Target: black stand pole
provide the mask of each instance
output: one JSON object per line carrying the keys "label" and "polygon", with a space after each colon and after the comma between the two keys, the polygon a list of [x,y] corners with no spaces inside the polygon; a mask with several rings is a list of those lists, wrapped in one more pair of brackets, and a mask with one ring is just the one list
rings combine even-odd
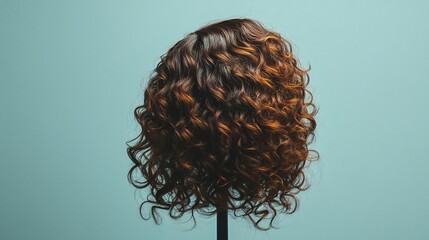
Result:
{"label": "black stand pole", "polygon": [[228,225],[227,210],[225,211],[221,211],[217,213],[217,240],[228,240]]}

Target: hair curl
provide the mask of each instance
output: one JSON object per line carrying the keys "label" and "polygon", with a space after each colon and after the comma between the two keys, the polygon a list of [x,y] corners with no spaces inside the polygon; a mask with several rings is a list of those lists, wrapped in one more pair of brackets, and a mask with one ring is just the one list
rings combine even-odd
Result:
{"label": "hair curl", "polygon": [[[152,203],[151,214],[158,225],[157,209],[168,210],[171,217],[178,220],[185,212],[191,212],[195,224],[194,211],[210,216],[219,211],[233,210],[235,216],[247,216],[258,230],[270,230],[277,212],[294,213],[298,206],[297,193],[309,188],[303,171],[306,162],[319,159],[319,153],[306,147],[313,142],[316,122],[314,117],[318,110],[313,102],[313,96],[306,87],[309,81],[308,71],[299,67],[290,43],[279,34],[268,30],[259,22],[246,18],[235,18],[212,23],[188,34],[162,55],[144,91],[144,103],[133,110],[135,117],[141,127],[141,133],[132,140],[139,139],[133,146],[128,145],[127,152],[133,164],[128,173],[128,181],[138,189],[151,188],[147,198],[140,206],[140,214],[145,203]],[[267,218],[271,219],[267,228],[262,228],[260,221]],[[144,182],[133,177],[135,172],[144,177]],[[315,152],[315,157],[311,158],[310,152]]]}

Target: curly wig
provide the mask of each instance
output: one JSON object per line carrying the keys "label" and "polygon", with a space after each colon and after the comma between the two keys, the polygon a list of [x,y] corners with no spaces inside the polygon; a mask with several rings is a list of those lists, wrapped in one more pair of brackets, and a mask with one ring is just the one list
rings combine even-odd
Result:
{"label": "curly wig", "polygon": [[[307,162],[320,159],[317,151],[308,149],[308,145],[313,142],[316,125],[315,116],[318,110],[313,102],[313,97],[308,88],[310,65],[307,70],[300,67],[289,42],[279,34],[268,30],[258,21],[247,18],[236,18],[211,23],[187,35],[164,54],[151,75],[144,93],[144,104],[135,108],[134,115],[141,128],[141,133],[131,141],[138,140],[133,146],[128,144],[127,153],[133,164],[128,173],[128,181],[137,189],[149,188],[148,197],[140,204],[140,214],[143,219],[142,208],[145,203],[152,203],[150,214],[159,225],[157,209],[167,210],[173,219],[177,219],[187,212],[191,212],[195,224],[194,211],[209,216],[221,211],[231,210],[236,217],[248,217],[257,229],[266,230],[274,227],[272,223],[278,212],[293,213],[298,207],[297,193],[310,187],[303,173]],[[270,219],[268,227],[261,227],[262,219]]]}

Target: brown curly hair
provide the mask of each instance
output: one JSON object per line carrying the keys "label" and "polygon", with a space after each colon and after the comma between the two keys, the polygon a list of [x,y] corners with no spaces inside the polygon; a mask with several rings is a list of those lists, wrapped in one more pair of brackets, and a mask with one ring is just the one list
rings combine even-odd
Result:
{"label": "brown curly hair", "polygon": [[[171,217],[178,220],[185,212],[191,212],[195,224],[194,211],[209,216],[221,211],[232,210],[236,217],[247,216],[258,230],[270,230],[277,212],[294,213],[298,206],[297,193],[309,187],[303,172],[307,162],[319,159],[319,153],[306,147],[313,141],[316,122],[314,117],[318,110],[313,102],[313,96],[307,87],[309,80],[308,69],[302,69],[292,51],[291,44],[278,33],[267,30],[260,22],[247,18],[235,18],[212,23],[188,34],[163,54],[148,82],[144,95],[144,103],[134,109],[134,115],[141,128],[141,133],[131,141],[139,139],[133,146],[128,145],[127,152],[133,164],[128,173],[128,181],[138,189],[151,188],[147,198],[140,206],[141,218],[143,205],[148,202],[153,204],[150,212],[157,224],[157,209],[168,210]],[[262,228],[260,221],[269,218],[268,228]],[[136,173],[145,180],[139,181]]]}

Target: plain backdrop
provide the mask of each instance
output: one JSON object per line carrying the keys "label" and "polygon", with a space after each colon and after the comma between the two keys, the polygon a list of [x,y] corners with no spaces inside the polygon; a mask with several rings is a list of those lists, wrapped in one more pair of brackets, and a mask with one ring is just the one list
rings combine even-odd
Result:
{"label": "plain backdrop", "polygon": [[162,212],[162,225],[140,219],[138,207],[144,192],[135,192],[125,176],[132,163],[126,155],[126,142],[137,136],[139,128],[133,117],[133,109],[143,101],[143,89],[150,74],[163,53],[187,34],[206,24],[229,18],[246,17],[260,21],[265,27],[278,32],[292,42],[294,51],[303,67],[311,66],[309,87],[319,108],[316,142],[310,147],[320,152],[320,160],[310,166],[307,172],[312,185],[309,190],[300,194],[300,208],[292,215],[281,215],[275,222],[276,229],[264,232],[254,229],[248,220],[229,218],[229,239],[349,239],[429,239],[429,202],[427,141],[429,116],[428,76],[429,6],[427,1],[336,0],[250,1],[172,1],[84,0],[62,1],[0,0],[0,239],[63,240],[84,239],[215,239],[215,217],[197,216],[197,227],[190,231],[193,224],[188,215],[175,222]]}

